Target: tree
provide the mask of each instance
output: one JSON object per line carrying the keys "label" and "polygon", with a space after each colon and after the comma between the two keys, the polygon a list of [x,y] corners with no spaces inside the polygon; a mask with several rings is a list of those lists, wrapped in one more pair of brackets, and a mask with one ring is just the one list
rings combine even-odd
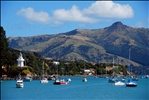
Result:
{"label": "tree", "polygon": [[0,61],[1,71],[2,73],[2,66],[6,65],[7,64],[7,60],[8,56],[7,58],[8,50],[8,43],[5,33],[5,31],[1,25],[0,30],[1,30],[0,39],[0,48],[1,52],[0,57]]}

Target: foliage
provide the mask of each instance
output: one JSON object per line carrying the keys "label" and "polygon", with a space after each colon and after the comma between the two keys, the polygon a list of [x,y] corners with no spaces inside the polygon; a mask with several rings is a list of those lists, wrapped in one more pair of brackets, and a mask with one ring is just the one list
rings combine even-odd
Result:
{"label": "foliage", "polygon": [[2,28],[4,27],[0,27],[1,32],[0,37],[0,49],[1,51],[0,56],[1,60],[0,58],[0,65],[2,69],[2,66],[7,64],[7,62],[8,56],[7,58],[8,54],[8,44],[5,32],[6,31]]}
{"label": "foliage", "polygon": [[[50,75],[56,74],[63,75],[82,75],[84,71],[82,70],[87,69],[92,69],[96,70],[97,74],[100,75],[104,74],[106,73],[105,68],[106,68],[106,64],[104,63],[92,64],[92,63],[81,61],[83,60],[78,61],[74,61],[58,60],[52,59],[54,60],[47,60],[41,57],[38,53],[34,52],[32,52],[22,51],[17,50],[10,48],[8,48],[8,43],[7,38],[6,38],[4,29],[1,26],[1,37],[0,35],[1,41],[0,40],[1,46],[1,60],[0,62],[2,75],[6,75],[9,77],[15,77],[19,74],[24,75],[29,74],[38,75],[42,75],[42,67],[43,61],[45,62],[44,69],[45,74]],[[17,59],[21,51],[24,59],[25,59],[25,65],[26,67],[21,68],[17,66]],[[121,67],[118,68],[118,72],[125,71],[126,75],[126,67],[119,66]],[[53,61],[57,61],[60,62],[60,65],[55,65],[54,66]],[[108,74],[111,74],[111,71],[109,71]],[[108,65],[112,67],[112,64],[110,64]],[[3,70],[2,68],[3,65]],[[88,48],[87,46],[86,48]]]}
{"label": "foliage", "polygon": [[129,63],[131,63],[135,66],[139,66],[139,64],[146,66],[148,66],[149,64],[148,57],[149,59],[149,54],[148,52],[149,48],[148,35],[149,31],[148,28],[135,28],[125,25],[124,25],[120,22],[115,22],[117,23],[113,23],[111,26],[101,29],[76,29],[72,31],[60,34],[54,35],[43,35],[31,37],[17,37],[9,38],[9,43],[10,47],[15,48],[22,50],[26,50],[29,51],[33,50],[37,52],[43,56],[52,58],[56,59],[71,60],[81,61],[82,60],[90,62],[99,63],[100,63],[101,59],[102,61],[109,62],[113,56],[113,54],[117,56],[118,56],[119,59],[122,59],[118,62],[123,63],[128,63],[128,51],[130,47],[132,51],[131,56],[131,60],[134,61]]}

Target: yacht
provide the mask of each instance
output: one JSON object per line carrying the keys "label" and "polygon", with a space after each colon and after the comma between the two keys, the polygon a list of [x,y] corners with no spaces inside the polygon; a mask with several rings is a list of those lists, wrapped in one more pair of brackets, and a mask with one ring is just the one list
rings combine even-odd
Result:
{"label": "yacht", "polygon": [[29,82],[32,81],[32,78],[28,76],[27,75],[24,79],[25,82]]}
{"label": "yacht", "polygon": [[[138,85],[136,83],[129,79],[127,83],[126,82],[126,87],[136,87]],[[129,49],[129,66],[130,64],[130,53],[131,49]],[[132,72],[132,69],[133,68],[128,67],[131,69],[130,72]],[[134,77],[130,78],[133,79],[133,78]],[[129,76],[130,76],[130,75],[129,74]]]}
{"label": "yacht", "polygon": [[68,80],[67,82],[63,79],[59,80],[61,79],[57,79],[52,83],[55,85],[65,85],[69,84]]}
{"label": "yacht", "polygon": [[40,83],[48,83],[48,79],[44,76],[44,60],[43,63],[42,69],[43,73],[42,78],[41,77]]}
{"label": "yacht", "polygon": [[116,87],[117,86],[121,86],[126,84],[125,83],[121,81],[119,81],[115,82]]}
{"label": "yacht", "polygon": [[135,82],[128,80],[127,84],[126,82],[126,87],[136,87],[137,85]]}
{"label": "yacht", "polygon": [[17,79],[16,86],[18,88],[23,88],[24,86],[23,80],[19,79],[18,81]]}
{"label": "yacht", "polygon": [[42,80],[41,78],[40,83],[48,83],[48,79],[44,77],[42,77]]}

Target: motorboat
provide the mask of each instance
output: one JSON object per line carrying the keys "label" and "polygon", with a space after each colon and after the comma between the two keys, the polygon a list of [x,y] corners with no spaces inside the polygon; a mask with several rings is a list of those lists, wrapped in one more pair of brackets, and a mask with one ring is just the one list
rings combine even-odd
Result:
{"label": "motorboat", "polygon": [[40,83],[48,83],[48,79],[44,77],[40,80]]}
{"label": "motorboat", "polygon": [[27,75],[24,79],[25,82],[29,82],[32,81],[32,78],[28,76]]}
{"label": "motorboat", "polygon": [[65,85],[69,84],[68,80],[67,82],[63,79],[59,80],[61,79],[57,79],[52,83],[55,85]]}
{"label": "motorboat", "polygon": [[136,87],[137,85],[135,82],[128,80],[127,84],[126,82],[126,87]]}
{"label": "motorboat", "polygon": [[17,79],[16,86],[18,88],[23,88],[24,86],[23,80],[19,79],[18,81]]}
{"label": "motorboat", "polygon": [[119,82],[115,82],[116,87],[117,86],[121,86],[126,84],[125,83],[121,81],[117,81]]}
{"label": "motorboat", "polygon": [[87,78],[85,76],[82,81],[85,82],[87,82]]}

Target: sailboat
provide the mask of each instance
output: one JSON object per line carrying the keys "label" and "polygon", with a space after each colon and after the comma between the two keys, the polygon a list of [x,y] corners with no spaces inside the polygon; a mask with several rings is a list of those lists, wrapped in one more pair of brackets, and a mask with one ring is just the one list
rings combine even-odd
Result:
{"label": "sailboat", "polygon": [[[52,83],[55,85],[65,85],[69,84],[69,81],[65,81],[64,79],[59,79],[58,74],[58,69],[57,72],[57,76],[54,82]],[[54,64],[59,65],[59,62],[53,62]]]}
{"label": "sailboat", "polygon": [[97,65],[96,68],[96,73],[95,71],[96,75],[95,74],[94,78],[98,78],[97,75]]}
{"label": "sailboat", "polygon": [[[85,74],[86,74],[85,70],[84,71],[84,76],[82,82],[87,82],[87,79]],[[86,69],[85,65],[84,64],[85,69]]]}
{"label": "sailboat", "polygon": [[125,83],[119,80],[120,81],[115,82],[116,87],[117,86],[121,86],[126,84]]}
{"label": "sailboat", "polygon": [[[138,85],[130,79],[128,81],[126,84],[126,87],[136,87]],[[131,73],[130,66],[130,52],[131,50],[129,48],[129,69]],[[129,78],[130,78],[130,72],[129,74]]]}
{"label": "sailboat", "polygon": [[[106,74],[104,78],[108,78],[107,73],[107,65],[104,66],[106,66],[105,71],[106,69]],[[105,62],[105,64],[106,64],[106,63]]]}
{"label": "sailboat", "polygon": [[[114,77],[114,72],[113,70],[113,74],[111,78],[109,78],[108,82],[110,83],[114,83],[118,80]],[[113,68],[112,71],[114,68],[114,56],[113,59]]]}
{"label": "sailboat", "polygon": [[43,73],[42,78],[41,77],[40,83],[48,83],[48,79],[44,76],[44,60],[43,62],[42,69]]}

